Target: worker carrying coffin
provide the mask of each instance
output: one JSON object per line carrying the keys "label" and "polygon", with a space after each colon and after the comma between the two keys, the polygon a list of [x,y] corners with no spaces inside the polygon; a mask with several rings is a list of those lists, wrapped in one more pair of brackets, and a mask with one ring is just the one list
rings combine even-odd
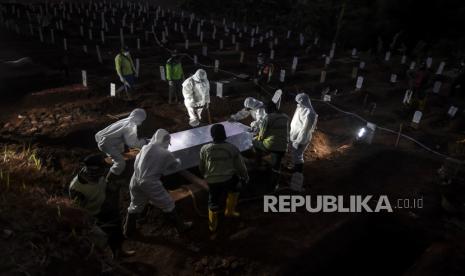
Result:
{"label": "worker carrying coffin", "polygon": [[183,221],[180,217],[175,208],[175,203],[159,178],[167,172],[179,166],[180,162],[168,149],[171,139],[170,133],[163,129],[158,129],[147,146],[144,146],[136,158],[134,165],[134,173],[131,179],[130,186],[130,190],[131,202],[129,207],[125,226],[124,228],[126,236],[131,237],[136,229],[136,221],[137,217],[144,209],[145,205],[149,202],[163,211],[167,219],[174,224],[178,231],[182,232],[190,228],[192,223]]}
{"label": "worker carrying coffin", "polygon": [[210,86],[209,81],[207,77],[207,73],[202,69],[198,69],[194,75],[186,79],[182,84],[183,88],[182,92],[184,98],[184,102],[188,112],[189,120],[189,125],[193,127],[197,127],[199,125],[202,118],[202,113],[204,109],[208,109],[210,101]]}
{"label": "worker carrying coffin", "polygon": [[281,161],[287,150],[289,138],[289,119],[287,115],[279,111],[275,103],[271,101],[266,105],[266,115],[260,125],[258,136],[253,140],[253,145],[257,159],[257,164],[261,164],[262,156],[271,155],[272,170],[271,179],[271,184],[274,189],[278,188],[279,179],[281,172]]}
{"label": "worker carrying coffin", "polygon": [[222,205],[221,201],[227,193],[225,216],[230,217],[236,217],[240,215],[236,210],[241,182],[247,183],[249,179],[248,172],[242,157],[238,148],[232,144],[226,142],[227,137],[223,124],[214,124],[210,130],[213,142],[205,145],[201,148],[200,155],[200,163],[199,168],[209,186],[209,199],[208,203],[209,213],[209,228],[212,232],[216,231],[218,223],[218,215]]}
{"label": "worker carrying coffin", "polygon": [[290,185],[291,189],[298,191],[302,191],[303,179],[303,175],[304,153],[311,141],[313,132],[315,130],[318,118],[318,114],[314,110],[308,95],[304,93],[300,93],[294,98],[297,103],[297,107],[290,125],[290,138],[292,158],[293,170],[294,172],[292,176]]}
{"label": "worker carrying coffin", "polygon": [[142,109],[134,109],[127,118],[118,121],[98,132],[95,136],[96,141],[100,150],[112,158],[113,164],[107,177],[107,180],[110,181],[122,174],[126,166],[125,160],[122,154],[125,146],[140,148],[147,143],[146,139],[139,139],[137,133],[137,128],[146,118],[146,112]]}
{"label": "worker carrying coffin", "polygon": [[237,112],[230,117],[230,121],[237,121],[245,119],[249,116],[251,116],[253,120],[250,125],[252,132],[257,133],[260,125],[262,121],[266,114],[265,109],[263,102],[251,97],[247,97],[244,102],[244,108]]}

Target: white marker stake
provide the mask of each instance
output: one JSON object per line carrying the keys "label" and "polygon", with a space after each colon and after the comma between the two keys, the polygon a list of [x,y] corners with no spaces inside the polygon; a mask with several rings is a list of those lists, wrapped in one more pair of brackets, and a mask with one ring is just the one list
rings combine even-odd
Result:
{"label": "white marker stake", "polygon": [[99,63],[102,64],[103,62],[101,55],[100,49],[99,45],[96,45],[96,50]]}
{"label": "white marker stake", "polygon": [[166,81],[165,69],[164,66],[160,66],[159,68],[160,72],[160,78],[162,81]]}
{"label": "white marker stake", "polygon": [[141,50],[140,39],[141,38],[137,38],[137,50],[141,51],[139,50]]}
{"label": "white marker stake", "polygon": [[303,46],[304,44],[304,37],[302,33],[299,35],[299,40],[300,46]]}
{"label": "white marker stake", "polygon": [[451,106],[448,111],[448,114],[451,118],[455,116],[455,115],[458,110],[458,108],[454,106]]}
{"label": "white marker stake", "polygon": [[331,60],[332,59],[328,56],[326,56],[325,59],[325,66],[328,66],[330,64]]}
{"label": "white marker stake", "polygon": [[298,62],[298,57],[294,57],[293,59],[292,68],[291,66],[292,70],[293,75],[294,74],[297,68]]}
{"label": "white marker stake", "polygon": [[358,49],[354,48],[352,50],[351,56],[353,57],[357,55],[357,50]]}
{"label": "white marker stake", "polygon": [[111,97],[115,97],[116,95],[116,87],[115,83],[111,83],[110,86],[110,95]]}
{"label": "white marker stake", "polygon": [[360,90],[362,88],[364,79],[362,76],[359,76],[357,79],[356,85],[356,89]]}
{"label": "white marker stake", "polygon": [[82,70],[82,84],[85,88],[86,87],[88,86],[87,81],[87,72],[84,70]]}
{"label": "white marker stake", "polygon": [[291,33],[291,32],[289,29],[287,33],[286,39],[290,39]]}
{"label": "white marker stake", "polygon": [[250,47],[253,48],[254,48],[255,40],[256,39],[252,38],[250,43]]}
{"label": "white marker stake", "polygon": [[422,112],[420,111],[416,111],[414,114],[412,121],[412,123],[417,124],[417,126],[420,122],[422,117]]}
{"label": "white marker stake", "polygon": [[202,32],[201,31],[199,41],[202,43],[204,39],[204,33]]}
{"label": "white marker stake", "polygon": [[136,77],[138,77],[140,73],[140,59],[138,58],[136,58],[135,66],[136,68],[135,67],[136,71]]}
{"label": "white marker stake", "polygon": [[437,75],[441,75],[443,72],[445,66],[445,62],[442,61],[439,66],[436,72]]}
{"label": "white marker stake", "polygon": [[412,70],[415,68],[416,64],[413,60],[410,64],[409,69]]}
{"label": "white marker stake", "polygon": [[240,63],[242,64],[244,61],[244,54],[243,50],[240,54]]}
{"label": "white marker stake", "polygon": [[401,59],[401,64],[405,64],[406,62],[407,56],[405,55],[403,55]]}
{"label": "white marker stake", "polygon": [[396,83],[397,81],[397,75],[395,74],[391,74],[390,81],[392,83]]}
{"label": "white marker stake", "polygon": [[432,64],[432,57],[428,57],[426,60],[426,62],[427,68],[431,68]]}
{"label": "white marker stake", "polygon": [[185,40],[185,49],[188,50],[189,48],[189,40]]}
{"label": "white marker stake", "polygon": [[314,41],[314,45],[317,45],[319,41],[319,37],[315,37]]}
{"label": "white marker stake", "polygon": [[404,104],[410,104],[413,93],[413,91],[411,90],[407,90],[404,96],[403,103]]}
{"label": "white marker stake", "polygon": [[214,72],[217,73],[218,73],[219,69],[219,64],[220,64],[219,60],[215,60],[214,67]]}
{"label": "white marker stake", "polygon": [[437,94],[439,93],[441,88],[442,82],[438,81],[435,81],[433,88],[433,92]]}
{"label": "white marker stake", "polygon": [[391,52],[389,51],[387,52],[386,52],[385,56],[385,60],[386,62],[390,60]]}
{"label": "white marker stake", "polygon": [[354,66],[352,72],[352,76],[351,74],[352,79],[355,79],[357,77],[358,73],[358,67]]}
{"label": "white marker stake", "polygon": [[194,64],[198,64],[198,58],[196,54],[195,56],[194,54],[193,59]]}
{"label": "white marker stake", "polygon": [[274,50],[271,50],[270,53],[270,59],[273,60],[275,55],[275,54]]}
{"label": "white marker stake", "polygon": [[106,43],[105,42],[105,35],[103,30],[100,31],[100,36],[102,44]]}
{"label": "white marker stake", "polygon": [[365,63],[364,61],[361,61],[359,65],[360,70],[361,69],[364,69],[366,64]]}
{"label": "white marker stake", "polygon": [[286,71],[283,69],[281,69],[280,74],[280,82],[285,82],[285,75]]}
{"label": "white marker stake", "polygon": [[83,52],[87,54],[88,52],[88,50],[87,45],[83,45]]}
{"label": "white marker stake", "polygon": [[217,82],[216,85],[216,96],[220,98],[223,98],[223,83],[219,82]]}
{"label": "white marker stake", "polygon": [[67,39],[65,38],[64,37],[63,42],[64,50],[67,51],[68,49],[67,43]]}
{"label": "white marker stake", "polygon": [[326,71],[322,71],[320,77],[320,83],[324,83],[326,79]]}

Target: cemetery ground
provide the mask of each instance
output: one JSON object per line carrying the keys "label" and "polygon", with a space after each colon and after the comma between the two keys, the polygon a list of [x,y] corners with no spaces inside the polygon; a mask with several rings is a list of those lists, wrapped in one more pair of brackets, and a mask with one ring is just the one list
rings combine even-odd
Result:
{"label": "cemetery ground", "polygon": [[[171,132],[189,129],[184,104],[168,104],[168,84],[160,78],[160,69],[170,54],[156,42],[151,33],[146,42],[143,29],[125,37],[134,59],[140,59],[140,71],[132,101],[110,96],[110,83],[119,84],[112,62],[120,47],[120,36],[113,30],[101,47],[102,63],[98,61],[94,42],[81,38],[74,27],[65,52],[61,43],[41,43],[36,34],[33,38],[1,29],[0,60],[13,60],[30,57],[26,65],[0,68],[3,77],[0,98],[1,191],[0,206],[1,244],[0,272],[13,275],[95,275],[103,272],[113,275],[287,275],[331,275],[342,269],[349,275],[412,275],[464,275],[465,241],[463,218],[445,213],[441,207],[441,194],[436,172],[444,160],[402,137],[396,144],[399,130],[437,152],[460,158],[455,150],[465,139],[463,116],[448,117],[447,112],[451,104],[463,107],[463,99],[447,97],[450,80],[446,77],[440,92],[430,96],[418,128],[410,126],[414,110],[404,106],[401,101],[408,86],[405,74],[406,65],[401,65],[400,55],[393,55],[388,62],[367,53],[359,53],[359,59],[351,58],[351,49],[338,49],[327,67],[322,55],[331,45],[321,42],[308,51],[297,44],[297,34],[288,42],[282,36],[275,48],[275,73],[269,83],[261,83],[262,89],[249,80],[243,80],[228,73],[254,75],[257,52],[269,55],[268,41],[250,48],[249,40],[237,38],[241,45],[238,51],[230,36],[220,35],[224,40],[223,50],[219,49],[218,39],[206,39],[201,45],[195,35],[195,24],[189,32],[190,44],[187,50],[182,35],[171,30],[165,47],[198,56],[198,63],[213,66],[215,59],[220,61],[219,72],[206,68],[212,87],[211,115],[214,122],[224,121],[233,113],[242,108],[244,97],[251,96],[264,100],[269,99],[276,88],[281,88],[284,94],[282,109],[291,117],[295,108],[294,95],[302,91],[308,93],[319,116],[318,128],[307,151],[304,171],[306,195],[386,195],[394,201],[398,198],[423,198],[423,208],[397,209],[388,214],[308,213],[304,210],[288,214],[264,213],[262,196],[269,173],[252,168],[250,182],[239,205],[241,219],[220,221],[218,236],[213,241],[208,234],[206,192],[200,192],[176,202],[183,216],[194,222],[193,230],[181,236],[164,221],[158,209],[149,208],[145,219],[140,222],[140,235],[124,244],[126,248],[137,250],[137,255],[118,262],[111,261],[90,242],[90,220],[86,214],[72,206],[66,197],[68,185],[79,166],[79,159],[97,150],[94,133],[136,107],[144,108],[149,116],[139,132],[141,136],[151,137],[156,128],[164,128]],[[391,133],[377,129],[372,144],[356,143],[356,134],[366,123],[350,115],[339,112],[334,107],[360,115],[368,121],[395,131]],[[180,189],[189,182],[179,176],[162,179],[169,190]],[[200,67],[186,56],[182,63],[187,77]],[[123,187],[121,194],[121,215],[129,203],[128,187]],[[331,104],[321,101],[321,91],[330,86]],[[224,98],[215,97],[217,81],[223,81]],[[65,54],[69,64],[69,77],[61,70]],[[294,55],[299,57],[296,73],[290,73]],[[364,76],[363,88],[355,89],[357,76]],[[286,187],[291,172],[284,170],[282,182]],[[87,71],[87,86],[82,85],[82,69]],[[285,82],[279,80],[280,68],[286,70]],[[202,44],[208,45],[208,56],[202,56]],[[398,73],[396,83],[389,82],[392,72]],[[442,58],[434,56],[433,68],[437,67]],[[321,83],[321,71],[326,71],[326,79]],[[360,59],[366,62],[365,68],[359,69]],[[131,173],[128,169],[125,174],[128,184]],[[352,76],[353,67],[359,68],[356,76]],[[88,54],[83,51],[83,45],[88,45]],[[239,62],[242,51],[244,55],[243,63]],[[137,37],[142,43],[137,50]]]}

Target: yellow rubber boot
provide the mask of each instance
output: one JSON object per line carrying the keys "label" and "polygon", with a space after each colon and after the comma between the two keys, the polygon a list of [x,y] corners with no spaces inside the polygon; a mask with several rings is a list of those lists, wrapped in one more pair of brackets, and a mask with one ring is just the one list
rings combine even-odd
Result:
{"label": "yellow rubber boot", "polygon": [[225,215],[227,217],[239,217],[241,213],[237,212],[236,211],[236,207],[238,202],[239,194],[240,193],[228,193],[226,202]]}
{"label": "yellow rubber boot", "polygon": [[216,232],[216,231],[218,224],[218,212],[216,211],[212,211],[210,208],[208,214],[209,224],[209,228],[211,232]]}

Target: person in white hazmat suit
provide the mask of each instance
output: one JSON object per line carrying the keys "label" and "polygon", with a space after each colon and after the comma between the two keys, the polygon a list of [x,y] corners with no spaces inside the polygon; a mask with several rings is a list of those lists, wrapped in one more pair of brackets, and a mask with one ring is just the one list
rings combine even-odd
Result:
{"label": "person in white hazmat suit", "polygon": [[210,86],[206,71],[202,69],[198,69],[194,75],[188,78],[183,82],[182,87],[182,91],[184,99],[184,103],[187,109],[189,118],[189,125],[193,127],[197,127],[200,123],[202,117],[202,113],[205,108],[208,108],[210,101]]}
{"label": "person in white hazmat suit", "polygon": [[99,132],[95,135],[95,139],[98,145],[98,148],[112,158],[113,164],[107,177],[107,181],[110,181],[122,174],[126,166],[125,160],[122,154],[125,146],[140,148],[147,143],[146,139],[139,139],[137,133],[137,128],[146,118],[146,111],[140,108],[133,110],[127,118],[117,121]]}
{"label": "person in white hazmat suit", "polygon": [[163,211],[169,221],[174,224],[179,233],[185,231],[191,227],[192,223],[183,221],[176,211],[174,201],[160,180],[161,176],[168,171],[175,169],[180,166],[180,160],[176,159],[172,153],[168,149],[171,138],[170,134],[164,129],[158,129],[148,144],[142,148],[135,161],[134,168],[134,173],[131,179],[130,186],[130,192],[131,202],[129,207],[125,225],[124,226],[124,232],[127,237],[132,236],[136,230],[136,222],[138,215],[142,213],[146,204],[149,202]]}
{"label": "person in white hazmat suit", "polygon": [[301,93],[296,96],[295,100],[297,103],[297,108],[292,119],[290,127],[290,138],[293,169],[294,172],[291,179],[290,188],[296,191],[302,191],[303,179],[303,173],[304,153],[312,139],[312,135],[316,127],[318,116],[312,106],[309,96],[305,93]]}
{"label": "person in white hazmat suit", "polygon": [[253,117],[253,121],[250,125],[252,132],[258,132],[261,123],[266,114],[264,103],[256,99],[251,97],[247,97],[244,102],[244,108],[234,114],[230,116],[230,121],[239,121],[245,119],[249,116]]}

